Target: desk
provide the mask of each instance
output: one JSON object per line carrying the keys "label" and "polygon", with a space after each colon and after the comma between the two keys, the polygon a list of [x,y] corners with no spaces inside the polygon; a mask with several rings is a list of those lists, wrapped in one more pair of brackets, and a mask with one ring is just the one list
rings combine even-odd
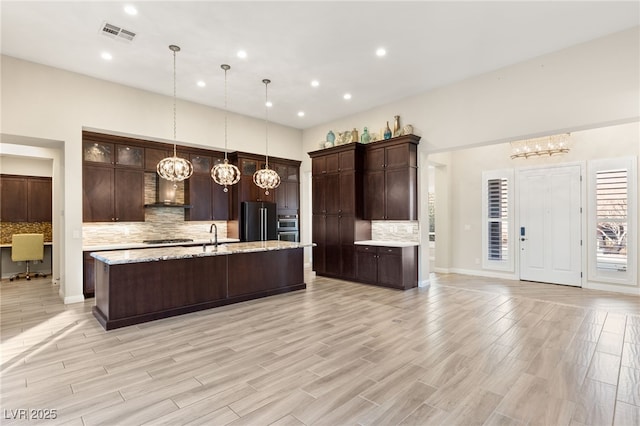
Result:
{"label": "desk", "polygon": [[[2,244],[0,247],[1,260],[0,265],[0,277],[3,279],[8,278],[17,273],[25,271],[25,262],[13,262],[11,258],[11,244]],[[44,242],[44,256],[43,261],[38,263],[32,262],[30,268],[31,272],[36,273],[45,273],[50,276],[52,269],[52,242]]]}

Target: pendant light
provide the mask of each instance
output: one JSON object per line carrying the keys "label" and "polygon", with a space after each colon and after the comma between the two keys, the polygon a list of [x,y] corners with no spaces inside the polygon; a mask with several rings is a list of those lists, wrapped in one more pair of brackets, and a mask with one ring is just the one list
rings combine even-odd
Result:
{"label": "pendant light", "polygon": [[180,52],[180,47],[175,45],[170,45],[169,48],[173,53],[173,136],[174,140],[173,151],[173,156],[162,159],[157,166],[157,174],[162,178],[174,182],[174,187],[177,187],[177,182],[186,180],[193,174],[193,165],[186,159],[177,157],[176,150],[176,52]]}
{"label": "pendant light", "polygon": [[269,195],[269,190],[277,188],[280,183],[280,177],[275,170],[269,169],[268,158],[268,85],[271,81],[267,79],[263,79],[262,81],[265,85],[265,107],[266,111],[265,116],[266,151],[265,168],[256,171],[253,176],[254,183],[259,187],[265,190],[265,195]]}
{"label": "pendant light", "polygon": [[223,163],[215,165],[211,170],[211,176],[215,183],[224,186],[223,192],[228,192],[227,186],[235,184],[239,182],[241,176],[238,167],[228,162],[227,153],[227,112],[228,114],[227,105],[227,72],[230,68],[230,66],[224,63],[221,67],[224,71],[225,75],[224,82],[225,83],[224,87],[225,99],[224,104],[225,108],[224,131],[224,147],[225,151],[224,153],[225,157]]}

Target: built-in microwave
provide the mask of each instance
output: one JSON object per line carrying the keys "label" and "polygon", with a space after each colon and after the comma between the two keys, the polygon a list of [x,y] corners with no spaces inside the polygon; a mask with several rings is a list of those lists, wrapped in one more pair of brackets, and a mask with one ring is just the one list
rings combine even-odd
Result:
{"label": "built-in microwave", "polygon": [[298,219],[298,215],[278,215],[278,223],[277,227],[279,232],[284,231],[299,231]]}
{"label": "built-in microwave", "polygon": [[278,234],[278,239],[282,241],[299,242],[299,231],[279,231]]}

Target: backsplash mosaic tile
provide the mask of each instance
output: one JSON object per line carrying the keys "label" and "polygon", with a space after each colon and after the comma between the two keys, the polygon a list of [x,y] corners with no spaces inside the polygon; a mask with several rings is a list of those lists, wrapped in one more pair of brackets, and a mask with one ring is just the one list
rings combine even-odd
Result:
{"label": "backsplash mosaic tile", "polygon": [[371,224],[372,236],[372,240],[389,241],[419,242],[419,222],[415,221],[372,221]]}
{"label": "backsplash mosaic tile", "polygon": [[184,221],[184,209],[175,207],[147,207],[145,211],[145,222],[127,222],[83,223],[83,246],[126,243],[138,243],[145,240],[162,239],[185,238],[196,240],[210,239],[213,235],[208,232],[212,223],[216,223],[218,230],[218,238],[227,238],[227,221]]}
{"label": "backsplash mosaic tile", "polygon": [[11,244],[12,236],[13,234],[22,233],[40,233],[44,234],[44,242],[52,242],[52,222],[0,222],[0,244]]}

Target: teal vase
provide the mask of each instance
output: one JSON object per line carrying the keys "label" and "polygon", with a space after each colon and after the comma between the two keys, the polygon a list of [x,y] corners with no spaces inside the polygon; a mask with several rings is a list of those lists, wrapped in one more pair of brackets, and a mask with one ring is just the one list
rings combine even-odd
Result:
{"label": "teal vase", "polygon": [[335,134],[330,130],[327,135],[326,137],[326,141],[333,143],[335,142]]}
{"label": "teal vase", "polygon": [[368,131],[367,127],[364,127],[363,134],[362,132],[361,139],[361,143],[369,143],[371,139],[370,135]]}
{"label": "teal vase", "polygon": [[392,134],[391,129],[390,129],[388,121],[387,120],[386,127],[384,133],[384,139],[386,140],[391,138]]}

